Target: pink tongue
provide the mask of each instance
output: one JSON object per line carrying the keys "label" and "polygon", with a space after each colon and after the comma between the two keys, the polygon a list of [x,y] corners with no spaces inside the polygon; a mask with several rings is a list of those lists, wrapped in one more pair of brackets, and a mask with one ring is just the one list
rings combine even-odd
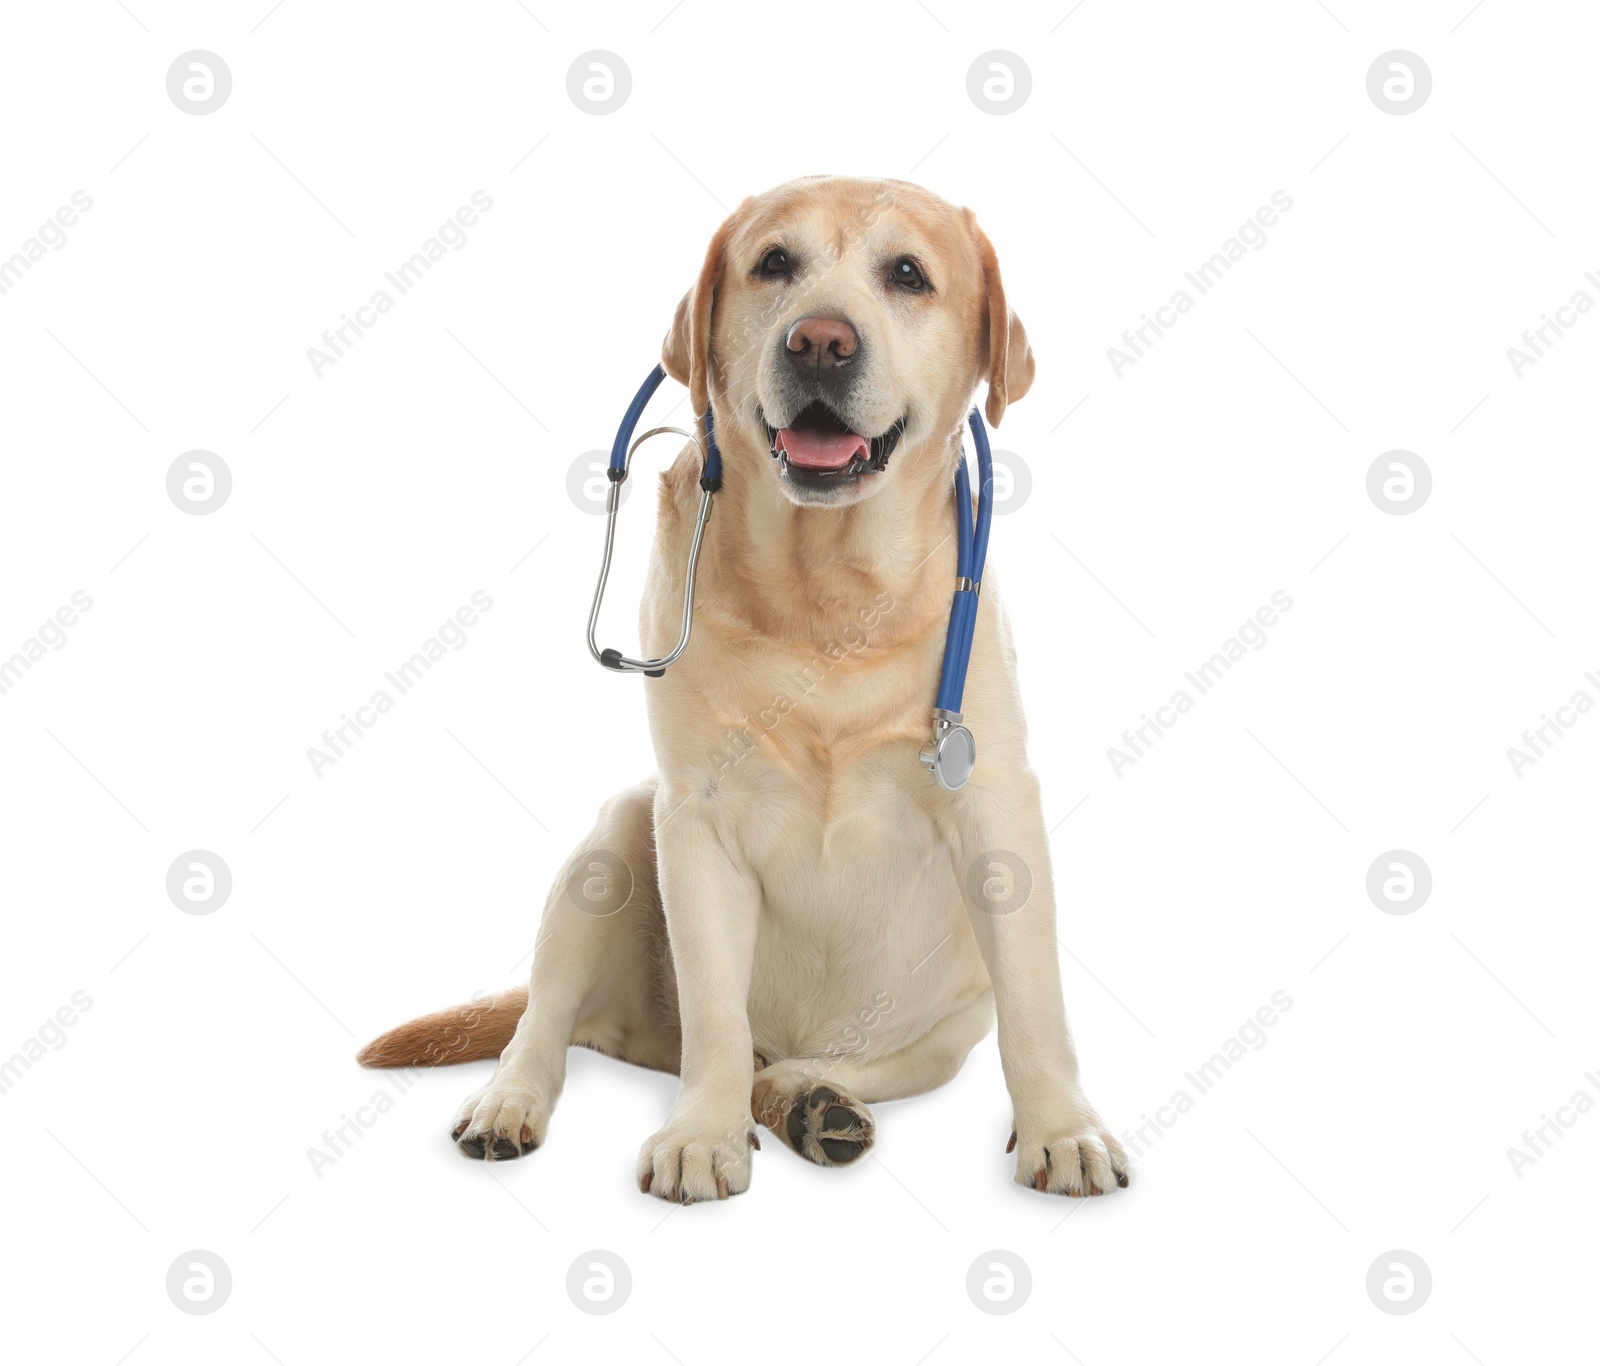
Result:
{"label": "pink tongue", "polygon": [[843,469],[859,453],[864,459],[870,456],[869,443],[856,433],[839,434],[783,428],[779,431],[776,440],[776,449],[787,455],[791,464],[803,468],[833,470]]}

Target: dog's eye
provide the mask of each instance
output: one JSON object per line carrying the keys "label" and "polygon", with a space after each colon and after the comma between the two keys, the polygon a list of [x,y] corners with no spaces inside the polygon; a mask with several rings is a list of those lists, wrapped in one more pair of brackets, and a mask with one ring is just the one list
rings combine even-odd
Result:
{"label": "dog's eye", "polygon": [[922,291],[926,286],[926,281],[921,270],[915,261],[908,257],[902,257],[891,266],[890,277],[894,284],[913,291]]}
{"label": "dog's eye", "polygon": [[786,252],[781,248],[773,248],[761,259],[756,271],[757,275],[766,278],[786,278],[792,274],[792,264]]}

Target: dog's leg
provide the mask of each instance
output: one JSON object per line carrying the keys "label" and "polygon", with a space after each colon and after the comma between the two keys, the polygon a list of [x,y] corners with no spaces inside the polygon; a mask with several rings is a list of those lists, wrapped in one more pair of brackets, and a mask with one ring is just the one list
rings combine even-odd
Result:
{"label": "dog's leg", "polygon": [[677,983],[682,1035],[681,1090],[665,1126],[642,1145],[636,1170],[641,1190],[682,1203],[727,1197],[749,1187],[753,1126],[749,1111],[754,1059],[747,1006],[761,894],[754,877],[725,845],[699,797],[667,796],[664,787],[657,804],[658,856],[664,911]]}
{"label": "dog's leg", "polygon": [[1056,911],[1048,845],[1036,779],[1027,772],[1016,777],[1005,792],[979,792],[960,814],[950,842],[953,867],[994,990],[1002,1066],[1013,1105],[1017,1182],[1040,1191],[1073,1195],[1097,1195],[1128,1183],[1128,1159],[1081,1090],[1077,1057],[1066,1018],[1057,952]]}
{"label": "dog's leg", "polygon": [[987,1033],[994,1021],[993,997],[988,993],[942,1020],[919,1039],[894,1053],[868,1060],[847,1055],[785,1060],[760,1069],[754,1080],[751,1108],[754,1117],[800,1155],[823,1166],[845,1166],[872,1148],[876,1127],[867,1103],[897,1099],[929,1091],[953,1078],[973,1046]]}
{"label": "dog's leg", "polygon": [[676,1068],[676,1024],[672,1007],[661,992],[664,946],[655,876],[652,828],[654,783],[647,783],[618,795],[603,808],[595,828],[565,866],[551,889],[535,947],[527,1005],[489,1085],[469,1096],[458,1109],[450,1134],[465,1155],[492,1160],[513,1159],[543,1144],[551,1113],[564,1084],[568,1044],[580,1043],[643,1065],[671,1070]]}

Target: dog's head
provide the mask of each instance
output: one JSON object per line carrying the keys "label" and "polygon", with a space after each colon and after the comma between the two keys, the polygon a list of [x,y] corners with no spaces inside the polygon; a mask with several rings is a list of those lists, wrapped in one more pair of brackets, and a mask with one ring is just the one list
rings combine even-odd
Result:
{"label": "dog's head", "polygon": [[664,368],[689,388],[696,415],[717,399],[720,446],[771,453],[770,474],[742,470],[743,477],[772,477],[794,503],[837,507],[863,500],[896,476],[895,451],[911,452],[958,431],[978,381],[988,380],[986,414],[991,425],[1031,386],[1035,363],[1022,324],[1009,310],[993,248],[970,213],[906,182],[812,176],[749,199],[715,232],[695,287],[682,299],[663,347]]}

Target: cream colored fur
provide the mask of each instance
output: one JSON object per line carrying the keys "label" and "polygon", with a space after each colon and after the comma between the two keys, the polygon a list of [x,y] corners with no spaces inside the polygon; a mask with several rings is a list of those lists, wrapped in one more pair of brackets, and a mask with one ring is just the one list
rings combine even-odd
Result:
{"label": "cream colored fur", "polygon": [[[754,1119],[820,1162],[828,1092],[861,1117],[859,1145],[872,1142],[869,1103],[922,1092],[948,1080],[995,1017],[1015,1129],[1016,1181],[1044,1191],[1093,1195],[1126,1184],[1127,1159],[1082,1092],[1059,979],[1051,860],[1037,780],[1029,766],[1011,633],[992,569],[984,581],[963,710],[980,752],[968,786],[945,793],[921,764],[956,570],[951,481],[966,412],[983,380],[991,423],[1028,390],[1034,368],[1025,333],[1007,304],[993,250],[969,213],[903,182],[807,178],[746,201],[719,230],[663,348],[667,370],[713,407],[725,472],[702,554],[692,645],[664,677],[643,682],[659,775],[613,799],[550,892],[526,1003],[492,1082],[463,1103],[452,1134],[474,1155],[512,1157],[542,1143],[574,1041],[682,1076],[678,1103],[639,1153],[640,1186],[670,1201],[722,1198],[749,1185]],[[839,506],[802,506],[782,487],[761,417],[777,407],[782,337],[795,318],[818,312],[850,318],[864,337],[860,424],[875,434],[905,414],[907,429],[887,468]],[[677,640],[683,570],[698,503],[699,449],[690,444],[662,480],[657,544],[641,614],[642,657],[666,652]],[[1035,883],[1030,900],[1011,915],[988,914],[963,891],[971,866],[995,849],[1021,856]],[[592,915],[566,889],[604,871],[596,850],[624,860],[633,886],[627,906]],[[885,262],[905,252],[926,264],[933,293],[907,298],[884,284]],[[808,263],[794,282],[777,289],[750,271],[774,241]],[[400,1061],[399,1032],[371,1046],[369,1061]]]}

